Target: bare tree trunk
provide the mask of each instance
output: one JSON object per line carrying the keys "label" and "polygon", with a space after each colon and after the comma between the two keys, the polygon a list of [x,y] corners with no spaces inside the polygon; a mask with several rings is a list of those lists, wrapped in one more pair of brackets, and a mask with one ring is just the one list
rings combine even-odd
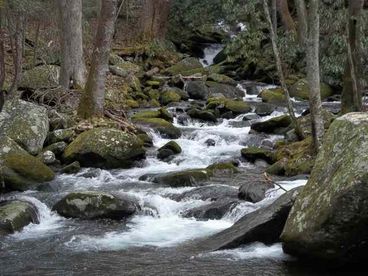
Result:
{"label": "bare tree trunk", "polygon": [[268,5],[267,0],[263,0],[263,6],[266,17],[267,22],[268,21],[271,39],[274,54],[276,62],[277,70],[280,80],[281,85],[286,97],[287,105],[289,114],[291,118],[294,128],[299,139],[304,139],[304,134],[296,118],[292,104],[287,86],[285,80],[284,73],[283,73],[281,60],[278,48],[276,42],[276,38],[275,33],[273,27]]}
{"label": "bare tree trunk", "polygon": [[349,11],[347,27],[347,42],[348,46],[347,49],[348,54],[345,68],[343,92],[342,93],[342,113],[354,112],[361,111],[362,107],[362,90],[361,75],[362,69],[361,54],[361,50],[360,46],[361,42],[361,24],[362,20],[361,17],[364,4],[364,0],[351,0],[349,3]]}
{"label": "bare tree trunk", "polygon": [[165,37],[167,29],[168,18],[170,10],[170,0],[145,0],[143,6],[139,27],[141,31],[141,35],[143,40],[147,41],[158,40],[163,40]]}
{"label": "bare tree trunk", "polygon": [[307,52],[307,77],[310,90],[309,101],[311,115],[312,129],[313,142],[315,150],[317,153],[322,144],[322,140],[324,133],[324,124],[323,120],[321,99],[320,90],[320,78],[319,55],[319,29],[319,15],[318,11],[319,7],[319,0],[310,0],[309,17],[308,35]]}
{"label": "bare tree trunk", "polygon": [[10,19],[14,24],[14,26],[10,26],[10,29],[13,43],[12,44],[12,49],[14,69],[14,76],[12,84],[9,90],[9,97],[14,98],[18,97],[17,92],[19,83],[21,79],[23,59],[24,33],[25,23],[25,19],[23,15],[19,13],[15,13],[17,14],[9,15],[12,18]]}
{"label": "bare tree trunk", "polygon": [[83,88],[86,80],[85,78],[86,70],[83,55],[83,41],[82,18],[82,0],[57,0],[60,17],[60,24],[61,34],[60,38],[61,42],[61,50],[62,54],[60,78],[59,81],[60,85],[66,89],[69,89],[71,82],[75,88],[76,87]]}
{"label": "bare tree trunk", "polygon": [[299,44],[304,48],[306,45],[307,41],[308,29],[307,14],[305,0],[295,0],[296,10],[297,10],[298,24],[298,34]]}
{"label": "bare tree trunk", "polygon": [[295,23],[290,13],[288,4],[288,0],[277,0],[277,7],[281,17],[282,22],[287,31],[295,34],[296,32],[296,28]]}
{"label": "bare tree trunk", "polygon": [[272,0],[271,5],[271,9],[272,19],[273,27],[276,37],[277,35],[277,24],[278,26],[277,17],[277,0]]}
{"label": "bare tree trunk", "polygon": [[3,91],[3,87],[5,80],[5,40],[3,26],[3,11],[1,5],[0,7],[0,111],[1,113],[5,100],[5,95]]}
{"label": "bare tree trunk", "polygon": [[101,8],[92,58],[92,61],[86,85],[85,92],[79,106],[78,113],[79,116],[86,119],[95,116],[103,116],[104,112],[105,86],[106,75],[108,71],[108,61],[113,37],[114,31],[115,19],[117,11],[117,0],[101,0]]}

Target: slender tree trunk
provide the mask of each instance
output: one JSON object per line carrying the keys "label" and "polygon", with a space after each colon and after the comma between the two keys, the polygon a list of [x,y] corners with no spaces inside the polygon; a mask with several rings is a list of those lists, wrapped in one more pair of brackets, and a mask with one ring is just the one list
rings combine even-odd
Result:
{"label": "slender tree trunk", "polygon": [[83,41],[82,18],[82,0],[57,0],[60,17],[60,21],[61,37],[60,35],[62,56],[61,61],[61,68],[59,81],[60,85],[66,89],[69,89],[70,85],[80,88],[84,87],[86,79],[85,78],[86,70],[83,55]]}
{"label": "slender tree trunk", "polygon": [[85,89],[85,92],[79,106],[78,114],[83,118],[89,118],[93,116],[103,116],[104,112],[105,86],[106,75],[108,71],[108,61],[113,37],[114,31],[115,19],[117,11],[117,0],[101,0],[102,4],[99,19],[93,53],[92,57],[92,61]]}
{"label": "slender tree trunk", "polygon": [[278,48],[277,46],[275,33],[273,27],[268,5],[267,0],[263,0],[263,6],[266,17],[267,23],[268,21],[270,34],[273,50],[276,62],[277,70],[280,80],[281,85],[286,97],[287,104],[288,110],[290,116],[297,135],[300,139],[304,139],[304,135],[295,115],[293,107],[285,80],[284,73],[283,73],[281,60]]}
{"label": "slender tree trunk", "polygon": [[9,97],[14,98],[18,97],[17,91],[19,83],[21,79],[23,59],[24,33],[25,23],[25,19],[23,15],[19,13],[14,14],[9,14],[9,18],[11,22],[9,25],[9,30],[11,34],[12,46],[12,50],[14,69],[14,76],[12,84],[9,90]]}
{"label": "slender tree trunk", "polygon": [[320,33],[319,22],[319,15],[318,11],[319,7],[319,0],[310,0],[309,17],[308,35],[307,50],[307,77],[310,90],[309,101],[311,115],[312,129],[313,142],[315,150],[317,153],[322,144],[322,140],[324,133],[324,123],[323,119],[321,99],[320,90],[320,79],[319,56],[319,37]]}
{"label": "slender tree trunk", "polygon": [[295,23],[290,13],[288,4],[288,0],[277,0],[277,7],[281,17],[282,22],[284,26],[287,31],[295,34],[296,32],[296,28]]}
{"label": "slender tree trunk", "polygon": [[3,26],[3,11],[1,5],[0,7],[0,111],[1,113],[5,100],[5,95],[3,91],[3,87],[5,80],[5,40]]}
{"label": "slender tree trunk", "polygon": [[170,10],[170,0],[145,0],[143,6],[139,25],[141,38],[146,41],[160,40],[164,39],[166,34],[169,14]]}
{"label": "slender tree trunk", "polygon": [[278,24],[277,19],[277,0],[272,0],[271,3],[271,9],[272,19],[273,27],[276,37],[277,35],[277,28]]}
{"label": "slender tree trunk", "polygon": [[349,11],[347,27],[347,59],[344,76],[344,83],[342,95],[342,105],[341,109],[343,114],[350,112],[356,112],[362,110],[362,91],[361,74],[362,70],[361,53],[361,27],[362,19],[361,17],[364,4],[364,0],[349,0]]}
{"label": "slender tree trunk", "polygon": [[304,48],[306,45],[307,41],[308,29],[307,14],[305,0],[295,0],[296,10],[297,10],[298,24],[298,34],[299,44]]}

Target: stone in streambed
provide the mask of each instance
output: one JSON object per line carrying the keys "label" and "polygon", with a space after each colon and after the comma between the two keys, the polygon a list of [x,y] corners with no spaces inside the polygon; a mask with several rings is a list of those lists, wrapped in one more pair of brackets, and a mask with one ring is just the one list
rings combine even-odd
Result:
{"label": "stone in streambed", "polygon": [[279,132],[280,128],[281,130],[287,128],[292,124],[290,116],[286,115],[282,115],[282,116],[275,117],[265,121],[260,122],[256,122],[251,125],[251,129],[260,132],[272,134],[276,134]]}
{"label": "stone in streambed", "polygon": [[148,127],[153,129],[162,135],[162,137],[172,139],[178,139],[181,135],[181,130],[173,125],[173,124],[163,119],[159,118],[132,118],[132,119],[134,123],[143,127]]}
{"label": "stone in streambed", "polygon": [[16,200],[12,200],[10,201],[6,201],[0,202],[0,236],[11,234],[17,231],[19,231],[24,227],[31,223],[39,224],[38,213],[37,208],[30,203],[24,201]]}
{"label": "stone in streambed", "polygon": [[153,118],[159,118],[167,121],[172,123],[173,121],[173,117],[165,108],[161,108],[157,110],[152,110],[142,111],[135,114],[130,118],[134,121],[139,121],[140,119]]}
{"label": "stone in streambed", "polygon": [[212,112],[205,110],[200,110],[196,108],[192,108],[194,109],[190,109],[187,113],[190,117],[194,119],[198,119],[204,121],[215,122],[213,123],[217,122],[217,119],[213,112]]}
{"label": "stone in streambed", "polygon": [[70,174],[74,174],[78,173],[81,169],[80,163],[77,161],[74,162],[66,166],[61,169],[61,173]]}
{"label": "stone in streambed", "polygon": [[247,179],[247,182],[242,184],[239,188],[239,192],[238,195],[239,199],[240,199],[254,203],[261,201],[265,198],[267,190],[271,189],[275,186],[274,185],[265,179],[250,179]]}
{"label": "stone in streambed", "polygon": [[87,191],[85,192],[78,192],[72,193],[66,196],[54,205],[53,210],[57,211],[62,216],[69,218],[77,218],[89,220],[96,219],[109,219],[120,220],[128,217],[136,213],[139,208],[137,203],[134,199],[127,196],[118,196],[102,192]]}
{"label": "stone in streambed", "polygon": [[191,199],[201,200],[206,201],[206,200],[215,201],[222,198],[228,198],[237,199],[238,195],[238,191],[235,187],[223,185],[219,186],[218,185],[214,186],[210,185],[212,186],[207,186],[199,187],[183,193],[181,194],[171,196],[174,200],[179,201]]}
{"label": "stone in streambed", "polygon": [[245,148],[241,150],[241,153],[242,157],[248,161],[253,162],[253,163],[257,160],[263,160],[269,163],[269,164],[273,164],[275,161],[275,157],[273,152],[269,150],[263,148],[253,147],[248,147],[250,148]]}
{"label": "stone in streambed", "polygon": [[190,98],[196,100],[207,100],[208,97],[210,92],[204,81],[191,81],[187,83],[186,90]]}

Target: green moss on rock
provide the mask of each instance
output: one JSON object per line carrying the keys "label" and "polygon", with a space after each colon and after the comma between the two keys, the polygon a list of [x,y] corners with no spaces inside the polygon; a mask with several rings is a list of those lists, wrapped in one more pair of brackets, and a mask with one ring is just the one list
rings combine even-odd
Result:
{"label": "green moss on rock", "polygon": [[281,88],[278,88],[274,89],[267,89],[262,91],[259,96],[261,97],[263,102],[275,104],[281,104],[286,102],[286,97],[282,89]]}
{"label": "green moss on rock", "polygon": [[269,150],[262,148],[254,147],[250,147],[248,148],[242,149],[241,152],[242,157],[251,162],[255,162],[257,160],[263,160],[271,164],[275,162],[275,157],[273,152]]}
{"label": "green moss on rock", "polygon": [[175,127],[172,123],[165,120],[161,118],[153,118],[139,117],[135,117],[131,119],[134,123],[139,125],[146,126],[152,128],[158,132],[164,137],[171,139],[177,139],[181,136],[181,132],[179,128]]}
{"label": "green moss on rock", "polygon": [[[305,79],[301,79],[291,86],[290,91],[290,96],[298,99],[307,100],[309,99],[309,93],[310,95],[308,81]],[[321,82],[320,88],[321,98],[322,100],[327,98],[333,95],[334,94],[332,89],[328,84],[322,83]]]}

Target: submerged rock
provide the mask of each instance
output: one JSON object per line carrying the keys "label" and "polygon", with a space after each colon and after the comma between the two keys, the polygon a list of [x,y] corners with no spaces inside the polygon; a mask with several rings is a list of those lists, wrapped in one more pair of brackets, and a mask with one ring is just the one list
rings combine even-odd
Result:
{"label": "submerged rock", "polygon": [[244,216],[231,227],[202,241],[196,245],[196,248],[202,251],[211,251],[235,248],[253,242],[261,242],[267,244],[271,244],[279,241],[279,237],[281,233],[290,210],[301,188],[296,188],[286,193],[276,200],[275,202],[268,206],[257,210]]}
{"label": "submerged rock", "polygon": [[120,220],[128,217],[134,214],[138,209],[138,205],[135,200],[126,196],[118,196],[101,192],[85,191],[87,192],[76,192],[68,195],[55,204],[53,210],[57,211],[60,215],[68,218],[93,219],[109,219]]}
{"label": "submerged rock", "polygon": [[0,114],[0,128],[3,134],[11,138],[32,155],[39,154],[42,150],[45,141],[49,130],[49,121],[47,111],[44,107],[28,102],[20,100],[8,101],[4,104],[3,110]]}
{"label": "submerged rock", "polygon": [[364,113],[350,113],[337,119],[333,122],[325,136],[324,142],[316,160],[311,176],[307,184],[297,199],[288,219],[281,237],[285,252],[293,255],[329,261],[338,265],[347,262],[363,262],[367,260],[368,244],[367,224],[368,220],[368,207],[367,203],[368,193],[368,179],[367,175],[368,165],[368,115]]}
{"label": "submerged rock", "polygon": [[0,179],[3,179],[4,183],[4,187],[1,188],[7,191],[24,191],[29,189],[32,185],[44,182],[50,181],[54,178],[54,174],[51,169],[46,166],[41,160],[29,154],[18,145],[15,141],[8,137],[1,137],[0,142]]}
{"label": "submerged rock", "polygon": [[39,224],[38,213],[37,208],[30,203],[24,201],[18,200],[13,200],[7,201],[0,202],[0,236],[11,234],[22,229],[22,228],[31,223]]}
{"label": "submerged rock", "polygon": [[100,128],[95,128],[79,135],[65,150],[63,157],[66,162],[78,161],[83,166],[87,167],[110,168],[128,168],[132,166],[134,162],[145,158],[145,150],[142,141],[134,135],[116,129]]}

